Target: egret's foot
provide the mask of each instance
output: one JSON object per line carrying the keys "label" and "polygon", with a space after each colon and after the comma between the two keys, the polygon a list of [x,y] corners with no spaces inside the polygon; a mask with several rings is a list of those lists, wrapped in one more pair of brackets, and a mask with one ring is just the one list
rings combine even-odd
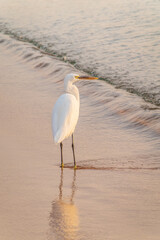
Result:
{"label": "egret's foot", "polygon": [[74,169],[77,169],[77,167],[78,166],[74,165]]}
{"label": "egret's foot", "polygon": [[64,168],[64,164],[62,163],[60,167],[63,168]]}

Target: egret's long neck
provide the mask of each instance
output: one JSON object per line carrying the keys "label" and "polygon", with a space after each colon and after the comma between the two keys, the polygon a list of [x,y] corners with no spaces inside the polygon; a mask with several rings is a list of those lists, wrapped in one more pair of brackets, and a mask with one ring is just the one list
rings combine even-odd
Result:
{"label": "egret's long neck", "polygon": [[77,87],[70,82],[68,82],[66,86],[65,84],[65,92],[72,94],[75,96],[79,104],[80,101],[79,100],[79,91]]}

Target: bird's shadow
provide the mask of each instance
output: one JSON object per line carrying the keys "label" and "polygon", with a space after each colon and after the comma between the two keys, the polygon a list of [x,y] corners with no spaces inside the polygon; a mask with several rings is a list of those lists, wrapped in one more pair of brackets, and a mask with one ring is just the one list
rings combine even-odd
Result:
{"label": "bird's shadow", "polygon": [[129,161],[124,161],[124,163],[122,166],[123,160],[122,163],[112,159],[100,158],[102,159],[91,159],[79,161],[76,167],[76,169],[74,169],[74,167],[72,163],[66,163],[64,166],[64,168],[78,170],[95,170],[112,171],[121,171],[130,170],[134,171],[143,170],[158,170],[160,169],[158,166],[154,167],[137,165],[135,164],[136,165],[129,164]]}

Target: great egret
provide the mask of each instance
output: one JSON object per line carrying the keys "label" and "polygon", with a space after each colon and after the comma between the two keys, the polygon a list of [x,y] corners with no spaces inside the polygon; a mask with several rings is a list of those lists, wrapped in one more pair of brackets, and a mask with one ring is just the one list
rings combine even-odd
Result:
{"label": "great egret", "polygon": [[80,104],[79,93],[78,88],[74,85],[73,85],[76,81],[81,80],[93,80],[98,78],[85,76],[80,76],[77,74],[68,74],[64,79],[64,87],[65,93],[59,97],[54,106],[52,116],[52,125],[53,135],[55,143],[60,143],[61,155],[61,165],[62,169],[64,167],[63,158],[63,146],[62,141],[72,135],[72,147],[74,163],[74,168],[76,168],[76,164],[74,146],[73,132],[74,132],[79,116],[79,110]]}

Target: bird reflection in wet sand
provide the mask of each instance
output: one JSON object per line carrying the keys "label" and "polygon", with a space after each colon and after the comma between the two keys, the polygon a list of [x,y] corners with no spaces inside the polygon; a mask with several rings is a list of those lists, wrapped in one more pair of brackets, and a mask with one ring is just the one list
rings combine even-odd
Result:
{"label": "bird reflection in wet sand", "polygon": [[48,239],[50,240],[54,239],[59,240],[77,240],[79,239],[78,235],[79,223],[78,215],[78,211],[73,201],[76,189],[76,183],[75,185],[76,177],[76,171],[74,171],[74,174],[71,189],[71,194],[70,198],[64,198],[63,195],[63,169],[61,169],[61,176],[59,188],[59,198],[57,201],[53,201],[52,205],[52,209],[50,215],[50,219],[49,223],[50,227],[49,235]]}

